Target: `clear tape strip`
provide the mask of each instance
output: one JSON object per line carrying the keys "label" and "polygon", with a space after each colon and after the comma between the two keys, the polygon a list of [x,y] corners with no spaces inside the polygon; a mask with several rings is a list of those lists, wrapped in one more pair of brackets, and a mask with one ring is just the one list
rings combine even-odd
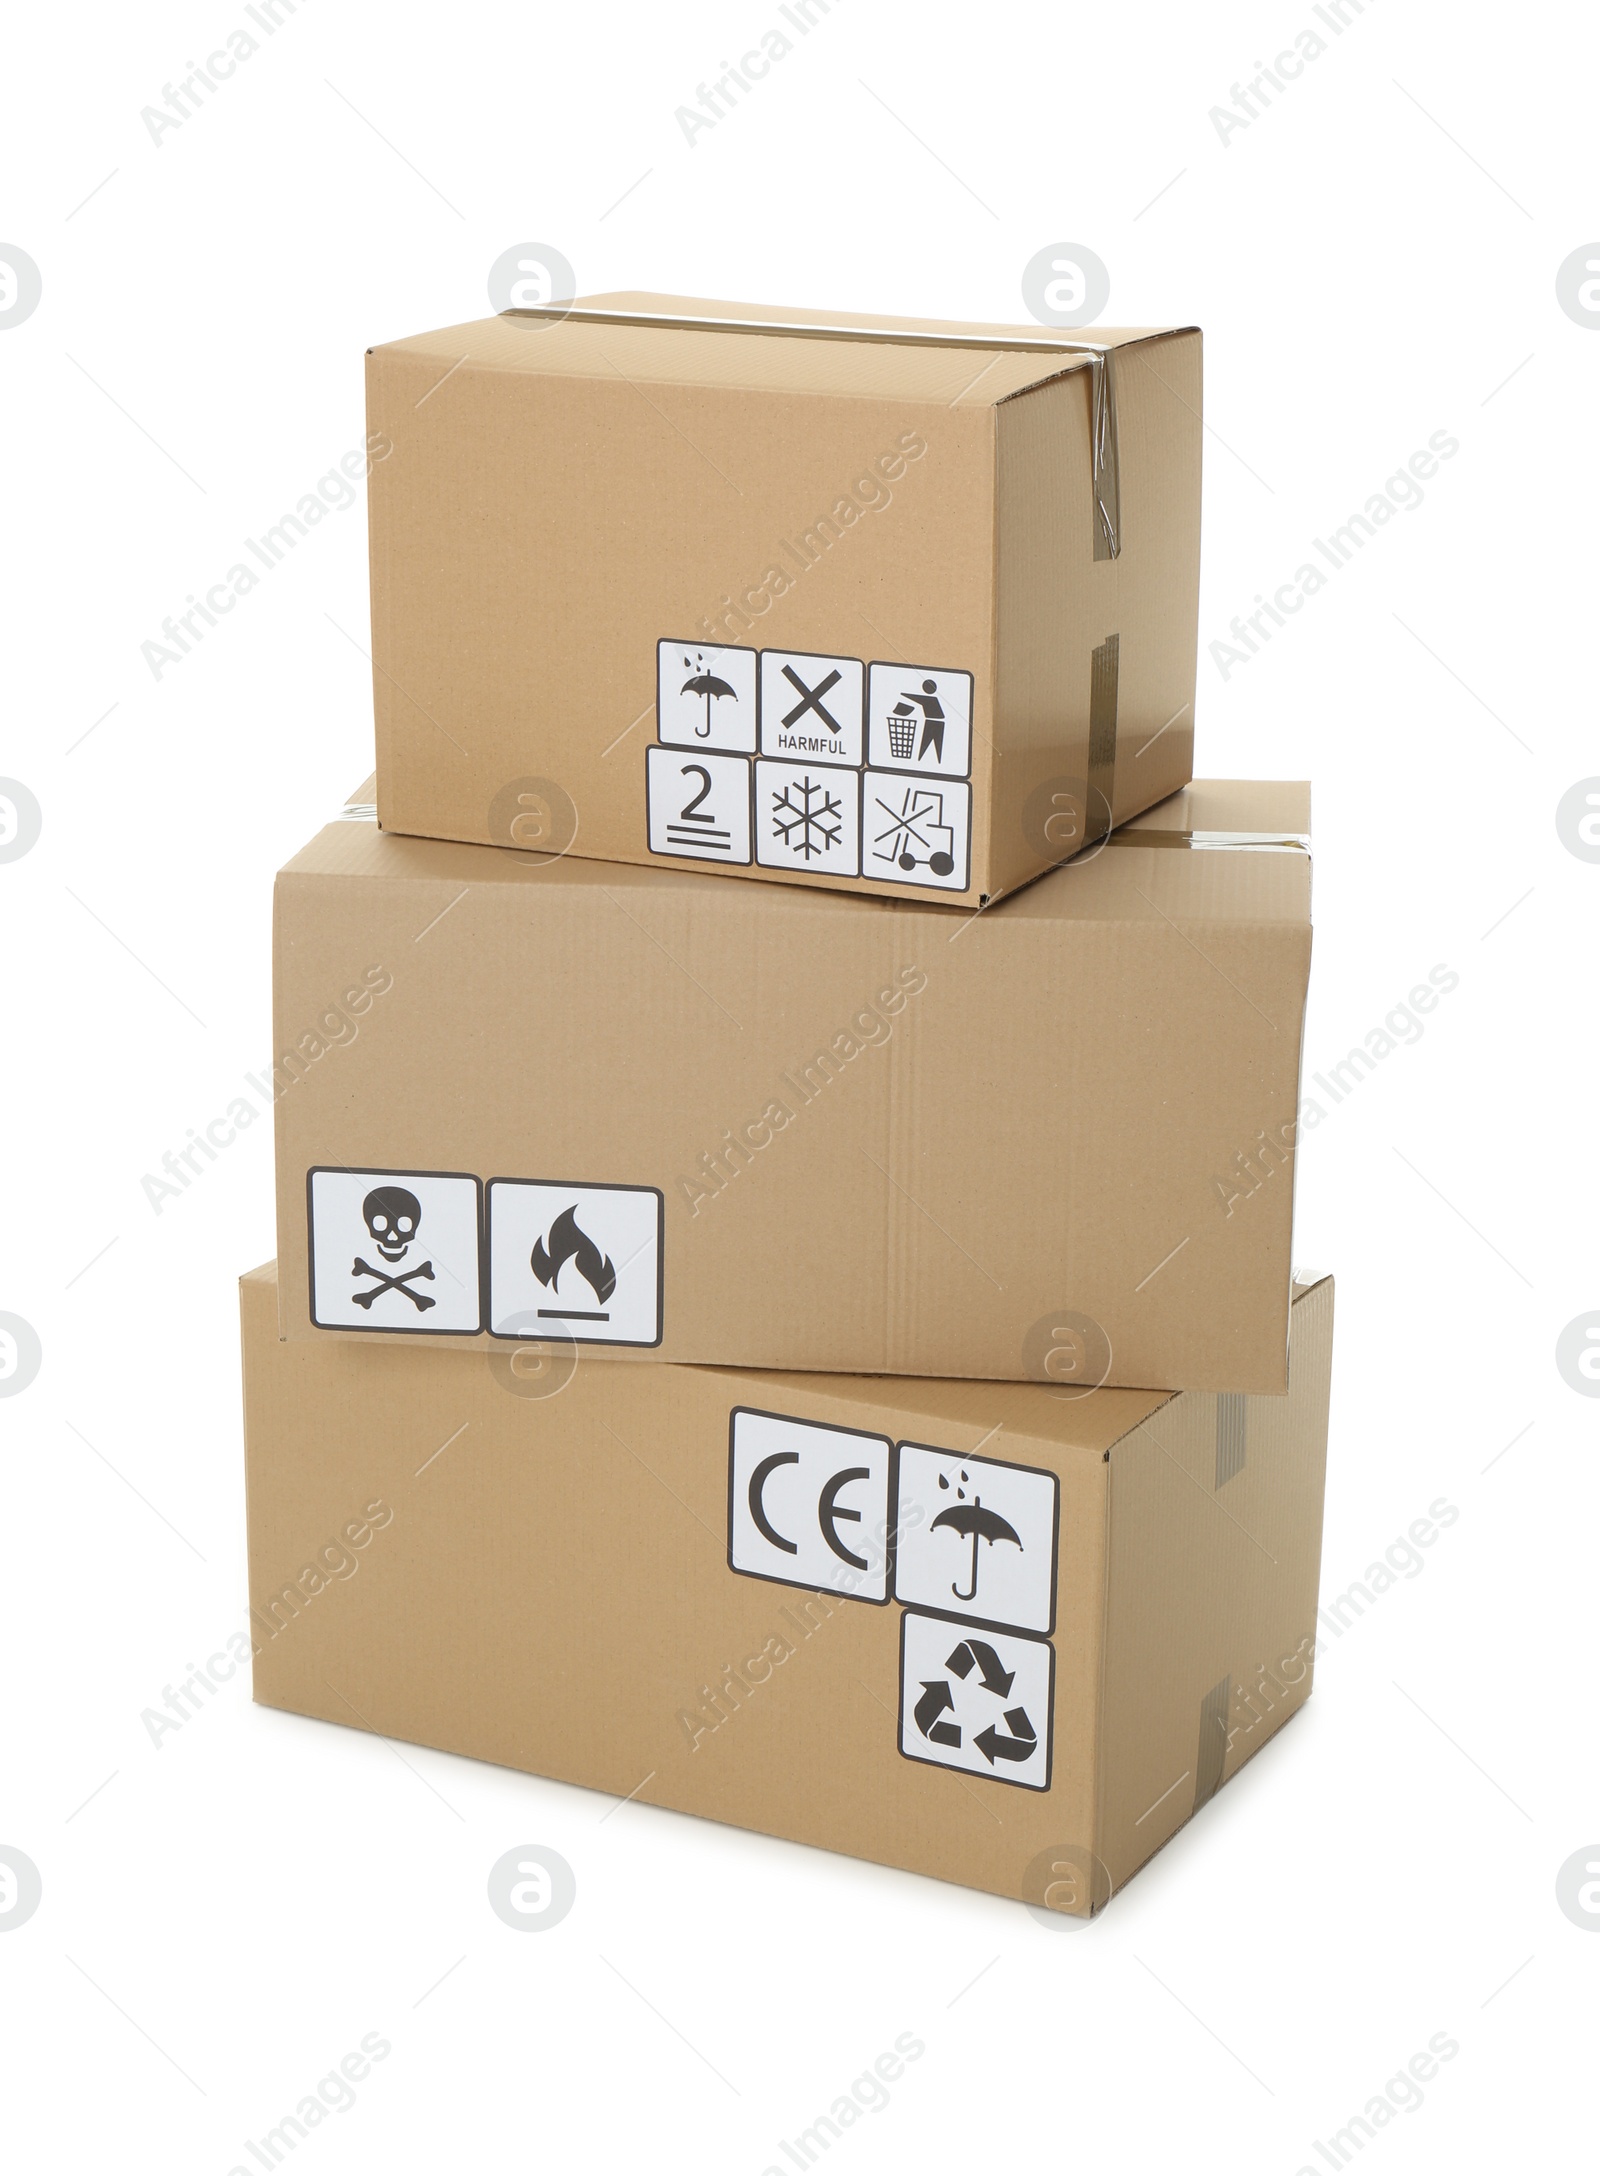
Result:
{"label": "clear tape strip", "polygon": [[1310,854],[1311,841],[1308,835],[1280,833],[1203,830],[1165,830],[1135,824],[1124,825],[1110,834],[1106,844],[1160,848],[1182,848],[1194,850],[1245,850]]}

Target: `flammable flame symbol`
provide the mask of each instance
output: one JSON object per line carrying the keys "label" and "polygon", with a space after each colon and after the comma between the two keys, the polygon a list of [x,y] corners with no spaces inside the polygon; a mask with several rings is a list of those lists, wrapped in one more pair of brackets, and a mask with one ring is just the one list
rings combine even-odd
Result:
{"label": "flammable flame symbol", "polygon": [[574,1208],[570,1206],[557,1216],[544,1237],[535,1241],[530,1257],[530,1266],[541,1284],[554,1290],[563,1265],[570,1260],[575,1261],[578,1271],[589,1284],[602,1304],[608,1302],[616,1287],[616,1271],[612,1262],[577,1224]]}

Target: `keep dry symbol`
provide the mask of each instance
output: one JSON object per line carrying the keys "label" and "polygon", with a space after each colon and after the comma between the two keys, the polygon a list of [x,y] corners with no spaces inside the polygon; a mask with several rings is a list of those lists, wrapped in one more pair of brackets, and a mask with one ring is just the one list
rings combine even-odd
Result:
{"label": "keep dry symbol", "polygon": [[[1021,1537],[1006,1519],[992,1509],[984,1507],[976,1494],[968,1503],[965,1487],[958,1485],[956,1491],[959,1501],[938,1514],[931,1523],[930,1531],[948,1530],[970,1540],[971,1550],[968,1586],[964,1589],[952,1582],[951,1593],[958,1599],[971,1602],[977,1593],[979,1543],[986,1542],[992,1547],[997,1542],[1009,1542],[1022,1550]],[[939,1477],[939,1487],[947,1491],[952,1485],[942,1473]],[[959,1482],[966,1484],[970,1477],[963,1468]]]}
{"label": "keep dry symbol", "polygon": [[[684,683],[680,693],[692,693],[703,697],[705,705],[705,724],[695,728],[697,737],[708,738],[711,730],[712,699],[731,698],[737,701],[737,690],[726,681],[706,668],[704,652],[697,652],[694,660],[685,655],[684,664],[691,668],[691,676]],[[692,670],[697,660],[701,670]]]}
{"label": "keep dry symbol", "polygon": [[617,1277],[613,1262],[578,1225],[574,1208],[569,1206],[555,1218],[546,1234],[536,1240],[530,1254],[530,1265],[537,1280],[555,1294],[563,1267],[570,1261],[601,1304],[600,1309],[584,1311],[560,1307],[539,1308],[538,1316],[564,1320],[609,1321],[606,1305],[616,1289]]}

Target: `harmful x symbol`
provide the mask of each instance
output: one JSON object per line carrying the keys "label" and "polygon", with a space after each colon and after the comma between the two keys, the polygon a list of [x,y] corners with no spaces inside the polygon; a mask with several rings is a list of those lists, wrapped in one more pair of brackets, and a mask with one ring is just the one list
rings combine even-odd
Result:
{"label": "harmful x symbol", "polygon": [[434,1281],[434,1270],[430,1261],[403,1275],[389,1276],[358,1257],[353,1262],[352,1275],[363,1275],[376,1278],[378,1282],[365,1291],[351,1295],[355,1304],[369,1310],[376,1298],[389,1288],[403,1292],[420,1313],[436,1305],[434,1298],[416,1293],[409,1288],[413,1279],[423,1278]]}
{"label": "harmful x symbol", "polygon": [[813,689],[809,689],[791,665],[785,664],[783,668],[784,675],[802,698],[781,722],[786,727],[792,727],[808,710],[814,711],[829,732],[839,732],[842,728],[823,705],[821,700],[843,677],[837,668],[832,671]]}

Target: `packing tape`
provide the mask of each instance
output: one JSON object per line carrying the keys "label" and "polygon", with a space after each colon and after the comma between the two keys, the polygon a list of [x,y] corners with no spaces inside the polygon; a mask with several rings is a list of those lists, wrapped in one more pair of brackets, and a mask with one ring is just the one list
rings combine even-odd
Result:
{"label": "packing tape", "polygon": [[1228,1747],[1228,1733],[1232,1680],[1230,1675],[1218,1681],[1201,1699],[1196,1764],[1196,1784],[1193,1805],[1195,1812],[1213,1797],[1222,1784]]}
{"label": "packing tape", "polygon": [[1164,830],[1131,823],[1111,832],[1106,844],[1201,850],[1250,850],[1309,854],[1311,843],[1308,835],[1277,833],[1196,830]]}
{"label": "packing tape", "polygon": [[1024,334],[983,335],[793,321],[592,308],[588,306],[552,304],[507,310],[501,315],[649,327],[705,330],[799,338],[837,339],[910,346],[1087,356],[1091,374],[1091,448],[1096,511],[1094,553],[1096,560],[1115,560],[1121,551],[1119,455],[1113,361],[1116,350],[1102,342],[1057,340]]}
{"label": "packing tape", "polygon": [[1248,1399],[1242,1394],[1218,1394],[1216,1401],[1215,1464],[1214,1491],[1218,1491],[1247,1465]]}
{"label": "packing tape", "polygon": [[1090,720],[1087,805],[1091,812],[1104,808],[1107,831],[1114,802],[1118,722],[1120,635],[1113,633],[1091,653]]}

